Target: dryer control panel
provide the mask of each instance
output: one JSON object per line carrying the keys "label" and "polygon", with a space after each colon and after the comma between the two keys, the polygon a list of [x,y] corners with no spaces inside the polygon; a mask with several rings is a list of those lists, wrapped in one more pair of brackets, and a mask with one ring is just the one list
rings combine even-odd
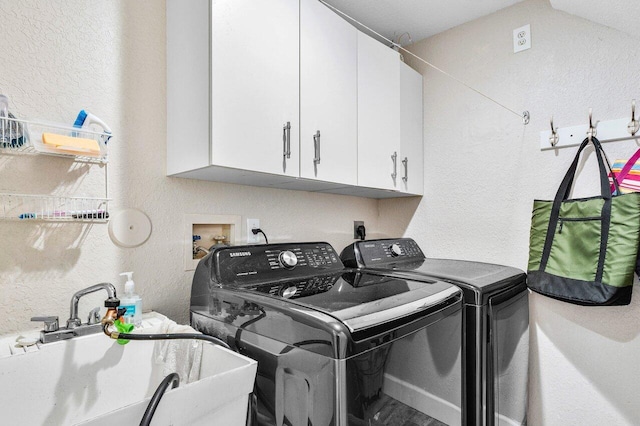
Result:
{"label": "dryer control panel", "polygon": [[212,280],[223,285],[233,284],[238,285],[262,282],[276,282],[281,280],[342,271],[344,267],[338,255],[329,243],[285,243],[277,244],[225,247],[219,248],[211,252],[211,274]]}
{"label": "dryer control panel", "polygon": [[401,238],[399,239],[386,239],[363,241],[356,242],[346,247],[341,254],[341,259],[346,266],[351,267],[372,267],[384,264],[400,262],[420,262],[424,260],[425,256],[415,241],[409,238]]}

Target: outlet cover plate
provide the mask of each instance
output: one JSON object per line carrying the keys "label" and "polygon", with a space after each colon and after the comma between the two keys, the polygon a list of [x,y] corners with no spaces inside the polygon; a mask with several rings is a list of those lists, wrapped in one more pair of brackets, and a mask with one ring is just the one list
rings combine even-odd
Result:
{"label": "outlet cover plate", "polygon": [[531,33],[530,24],[526,25],[513,30],[513,39],[514,53],[529,49],[531,48]]}
{"label": "outlet cover plate", "polygon": [[353,229],[354,235],[353,239],[360,239],[360,237],[357,232],[357,228],[360,226],[364,226],[364,221],[354,221],[354,225]]}
{"label": "outlet cover plate", "polygon": [[260,228],[260,220],[258,219],[247,219],[247,243],[250,244],[254,244],[260,242],[261,235],[259,234],[253,234],[252,229],[259,228]]}

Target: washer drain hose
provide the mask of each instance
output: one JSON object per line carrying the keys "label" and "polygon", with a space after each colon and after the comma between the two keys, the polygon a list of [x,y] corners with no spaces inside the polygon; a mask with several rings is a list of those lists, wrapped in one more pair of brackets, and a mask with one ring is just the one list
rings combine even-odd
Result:
{"label": "washer drain hose", "polygon": [[209,335],[197,333],[173,333],[163,334],[121,333],[117,331],[108,332],[105,326],[105,333],[113,339],[134,340],[164,340],[187,339],[202,340],[225,347],[225,348],[230,349],[229,345],[221,339]]}
{"label": "washer drain hose", "polygon": [[142,419],[139,426],[149,426],[158,405],[161,399],[169,386],[170,384],[172,389],[176,388],[179,384],[180,379],[178,374],[174,372],[165,377],[159,385],[153,395],[146,409]]}

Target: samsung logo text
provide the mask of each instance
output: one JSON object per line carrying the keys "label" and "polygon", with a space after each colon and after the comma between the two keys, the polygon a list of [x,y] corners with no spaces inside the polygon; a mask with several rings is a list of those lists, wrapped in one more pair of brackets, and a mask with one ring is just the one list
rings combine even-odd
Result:
{"label": "samsung logo text", "polygon": [[242,257],[251,256],[251,252],[243,251],[245,252],[233,252],[229,254],[231,258],[232,257]]}

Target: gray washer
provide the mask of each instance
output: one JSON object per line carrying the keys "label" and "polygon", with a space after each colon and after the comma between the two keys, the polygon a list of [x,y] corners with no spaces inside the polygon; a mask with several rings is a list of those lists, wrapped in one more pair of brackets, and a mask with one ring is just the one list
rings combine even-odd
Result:
{"label": "gray washer", "polygon": [[[216,248],[199,262],[193,281],[191,295],[191,325],[198,330],[224,340],[235,350],[258,361],[258,372],[255,386],[257,423],[261,425],[306,425],[323,426],[386,425],[391,417],[398,418],[408,410],[423,420],[419,424],[439,424],[437,415],[422,406],[411,406],[412,397],[428,384],[425,378],[430,372],[422,351],[433,325],[449,321],[457,326],[458,334],[450,337],[456,354],[461,351],[462,293],[455,285],[436,279],[415,281],[345,269],[334,249],[328,243],[288,243]],[[460,389],[460,362],[454,365],[458,374],[448,385],[458,394]],[[438,345],[429,348],[438,352]]]}

